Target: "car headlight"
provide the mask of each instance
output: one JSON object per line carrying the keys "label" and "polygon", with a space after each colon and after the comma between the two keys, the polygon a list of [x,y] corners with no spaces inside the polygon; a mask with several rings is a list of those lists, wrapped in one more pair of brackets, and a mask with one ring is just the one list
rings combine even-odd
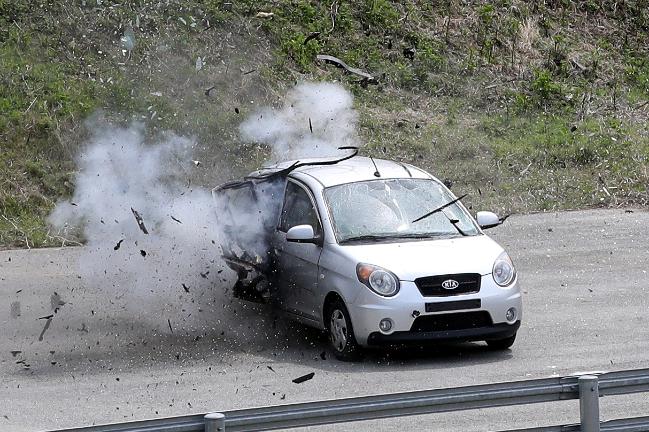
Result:
{"label": "car headlight", "polygon": [[510,258],[506,252],[502,252],[499,256],[495,261],[493,265],[492,275],[494,280],[498,285],[502,287],[506,287],[512,284],[516,276],[516,272],[513,264]]}
{"label": "car headlight", "polygon": [[390,297],[395,295],[399,290],[399,280],[394,274],[387,270],[377,266],[367,264],[359,263],[356,268],[359,281],[381,296]]}

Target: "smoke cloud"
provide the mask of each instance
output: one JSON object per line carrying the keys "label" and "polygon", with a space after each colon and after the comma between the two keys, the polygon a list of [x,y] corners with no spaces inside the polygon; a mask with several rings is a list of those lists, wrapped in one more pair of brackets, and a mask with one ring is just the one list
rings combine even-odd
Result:
{"label": "smoke cloud", "polygon": [[74,195],[69,201],[59,203],[48,219],[51,224],[63,230],[81,225],[87,244],[78,264],[81,275],[96,290],[105,293],[112,303],[116,302],[131,312],[147,312],[142,318],[150,314],[159,322],[164,315],[177,314],[181,308],[187,317],[198,308],[197,296],[205,296],[205,301],[223,301],[223,293],[212,288],[219,282],[218,272],[223,270],[219,257],[220,234],[209,190],[190,185],[190,170],[198,169],[190,158],[194,140],[169,134],[160,137],[153,146],[146,143],[144,125],[138,124],[123,128],[94,123],[87,126],[94,133],[77,160],[78,170]]}
{"label": "smoke cloud", "polygon": [[281,108],[275,109],[268,107],[264,108],[249,118],[240,125],[240,135],[244,141],[263,143],[271,146],[273,160],[286,160],[310,157],[326,157],[340,154],[337,148],[343,146],[357,146],[359,141],[357,131],[358,116],[353,107],[353,96],[339,84],[329,83],[307,83],[298,85],[289,91]]}
{"label": "smoke cloud", "polygon": [[[144,124],[134,124],[128,127],[117,127],[95,120],[86,125],[92,135],[78,156],[74,195],[71,199],[57,204],[48,221],[61,231],[82,229],[86,243],[79,264],[79,271],[92,296],[101,293],[97,301],[113,310],[136,316],[140,320],[149,320],[159,328],[166,328],[170,315],[176,323],[181,318],[186,329],[204,325],[200,312],[221,310],[232,301],[229,289],[234,285],[235,275],[222,260],[222,245],[228,243],[224,231],[234,218],[238,227],[236,242],[250,249],[251,255],[264,255],[264,224],[257,211],[230,208],[229,202],[214,203],[209,189],[191,184],[192,173],[206,168],[192,161],[192,153],[197,147],[195,140],[170,133],[148,138]],[[327,83],[303,83],[289,91],[281,109],[264,108],[240,124],[240,133],[243,140],[269,144],[273,158],[283,159],[340,155],[339,146],[357,144],[357,115],[352,106],[353,97],[340,85]],[[210,168],[227,171],[226,167]],[[279,188],[274,194],[281,196]]]}

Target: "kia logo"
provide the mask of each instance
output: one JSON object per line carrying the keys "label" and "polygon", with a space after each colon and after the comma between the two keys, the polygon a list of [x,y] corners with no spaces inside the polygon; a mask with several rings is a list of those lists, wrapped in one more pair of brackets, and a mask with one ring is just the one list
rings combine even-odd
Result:
{"label": "kia logo", "polygon": [[451,279],[447,279],[449,280],[445,280],[442,284],[442,286],[444,289],[451,290],[456,289],[459,285],[459,283],[455,280]]}

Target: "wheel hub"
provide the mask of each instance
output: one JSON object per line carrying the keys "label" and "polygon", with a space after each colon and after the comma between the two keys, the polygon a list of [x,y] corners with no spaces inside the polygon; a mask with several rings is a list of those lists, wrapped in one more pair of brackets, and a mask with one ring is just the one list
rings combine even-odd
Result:
{"label": "wheel hub", "polygon": [[341,352],[345,349],[347,342],[347,323],[344,315],[342,311],[337,309],[332,312],[331,316],[330,329],[330,336],[332,344],[337,351]]}

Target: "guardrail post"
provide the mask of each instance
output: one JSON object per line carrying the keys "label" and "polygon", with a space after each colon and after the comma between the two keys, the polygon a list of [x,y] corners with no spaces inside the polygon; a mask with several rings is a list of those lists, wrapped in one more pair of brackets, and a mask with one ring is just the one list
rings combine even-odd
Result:
{"label": "guardrail post", "polygon": [[205,415],[204,419],[205,423],[205,432],[225,432],[225,415],[221,413],[210,413]]}
{"label": "guardrail post", "polygon": [[580,408],[581,432],[600,432],[599,399],[598,377],[593,375],[583,375],[578,378]]}

